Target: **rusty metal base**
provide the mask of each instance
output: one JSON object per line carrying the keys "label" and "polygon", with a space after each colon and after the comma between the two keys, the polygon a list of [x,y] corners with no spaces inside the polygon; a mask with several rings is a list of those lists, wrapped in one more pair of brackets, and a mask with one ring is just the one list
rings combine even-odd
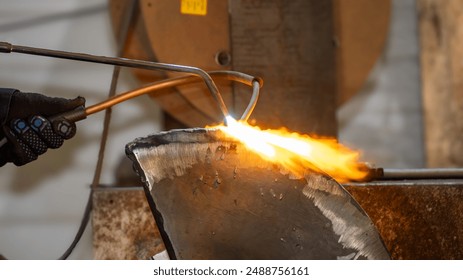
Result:
{"label": "rusty metal base", "polygon": [[148,259],[165,249],[158,230],[141,187],[129,188],[114,188],[98,187],[93,194],[93,213],[92,217],[93,235],[94,259]]}
{"label": "rusty metal base", "polygon": [[[407,181],[398,180],[394,181],[345,184],[343,185],[359,203],[371,218],[382,237],[392,259],[413,259],[417,260],[426,259],[463,259],[463,180],[441,180],[437,181],[423,180]],[[109,188],[98,190],[94,195],[94,210],[99,213],[107,213],[110,206],[112,215],[94,215],[92,223],[105,225],[93,228],[93,236],[95,247],[95,259],[147,259],[158,253],[163,249],[161,237],[157,231],[154,219],[142,188],[136,187],[131,189]],[[125,231],[120,228],[128,220],[133,221],[130,225],[131,231]],[[126,217],[135,215],[145,222],[141,223],[134,219],[126,219]],[[133,201],[133,206],[128,207],[127,203],[118,203],[122,201]]]}
{"label": "rusty metal base", "polygon": [[368,214],[378,229],[393,259],[463,259],[463,180],[397,180],[391,181],[343,184],[345,187],[359,203]]}

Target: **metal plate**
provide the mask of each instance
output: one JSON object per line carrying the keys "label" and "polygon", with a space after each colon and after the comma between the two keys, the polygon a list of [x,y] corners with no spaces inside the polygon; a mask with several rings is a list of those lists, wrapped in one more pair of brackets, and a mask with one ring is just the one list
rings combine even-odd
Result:
{"label": "metal plate", "polygon": [[191,129],[166,132],[139,139],[127,145],[127,152],[144,182],[148,199],[161,231],[167,234],[166,247],[171,246],[171,257],[182,259],[366,259],[388,259],[389,255],[372,222],[352,197],[334,180],[324,175],[309,172],[302,178],[296,178],[277,165],[264,161],[240,144],[227,139],[219,131],[204,129]]}

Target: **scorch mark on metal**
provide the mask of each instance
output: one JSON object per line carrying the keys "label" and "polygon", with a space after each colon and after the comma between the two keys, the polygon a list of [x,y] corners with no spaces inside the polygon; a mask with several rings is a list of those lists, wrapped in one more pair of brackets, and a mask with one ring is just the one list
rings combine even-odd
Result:
{"label": "scorch mark on metal", "polygon": [[[225,154],[231,149],[236,149],[235,143],[217,141],[209,143],[171,143],[168,145],[162,145],[151,147],[140,147],[132,151],[137,161],[144,173],[150,192],[152,189],[153,185],[164,179],[172,179],[186,174],[189,169],[199,162],[210,164],[215,160],[223,160],[221,156],[215,157],[214,153],[219,152]],[[249,165],[251,160],[253,166],[261,168],[273,168],[274,164],[268,162],[263,160],[256,160],[255,156],[251,151],[240,153],[240,165]],[[290,172],[280,167],[280,173],[286,175]],[[221,184],[221,180],[216,173],[217,184]],[[234,168],[234,176],[238,174],[238,169]]]}
{"label": "scorch mark on metal", "polygon": [[343,192],[341,188],[334,182],[331,184],[322,183],[326,180],[322,175],[314,174],[310,174],[311,178],[307,180],[308,184],[303,190],[303,194],[310,198],[314,201],[315,206],[319,208],[323,215],[331,221],[333,230],[339,237],[339,242],[346,248],[350,248],[359,252],[354,259],[362,255],[369,259],[390,259],[389,254],[385,249],[375,228],[366,214],[363,214],[352,202],[348,194]]}
{"label": "scorch mark on metal", "polygon": [[[210,163],[212,159],[212,151],[216,151],[219,149],[229,149],[231,144],[229,143],[224,143],[216,142],[214,143],[201,144],[195,143],[172,143],[168,145],[163,145],[155,147],[143,148],[139,148],[133,151],[133,153],[141,167],[144,170],[146,178],[150,191],[151,191],[154,184],[166,178],[171,179],[186,174],[187,170],[191,168],[198,162],[205,162]],[[217,174],[218,182],[220,179]]]}

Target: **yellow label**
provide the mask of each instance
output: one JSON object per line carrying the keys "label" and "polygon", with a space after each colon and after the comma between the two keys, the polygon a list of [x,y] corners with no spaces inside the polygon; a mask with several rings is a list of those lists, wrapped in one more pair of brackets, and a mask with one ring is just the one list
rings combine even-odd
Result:
{"label": "yellow label", "polygon": [[203,16],[207,14],[207,0],[181,0],[181,13],[183,14],[198,15],[203,15]]}

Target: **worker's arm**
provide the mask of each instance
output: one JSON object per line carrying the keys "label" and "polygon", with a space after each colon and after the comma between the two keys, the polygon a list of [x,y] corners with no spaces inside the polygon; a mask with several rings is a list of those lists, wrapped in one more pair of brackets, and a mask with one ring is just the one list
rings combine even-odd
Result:
{"label": "worker's arm", "polygon": [[25,93],[14,89],[0,88],[0,167],[10,161],[19,167],[34,160],[40,155],[46,152],[48,148],[57,148],[61,146],[64,140],[74,136],[75,130],[75,124],[64,119],[56,118],[57,115],[85,105],[85,98],[79,97],[74,99],[54,98],[35,93]]}

